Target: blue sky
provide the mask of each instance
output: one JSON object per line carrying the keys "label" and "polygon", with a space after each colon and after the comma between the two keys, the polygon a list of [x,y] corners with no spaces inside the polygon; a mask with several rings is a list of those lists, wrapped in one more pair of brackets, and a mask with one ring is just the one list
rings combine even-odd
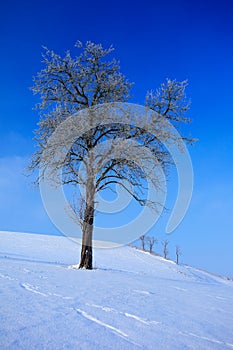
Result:
{"label": "blue sky", "polygon": [[[183,252],[182,261],[215,272],[233,276],[233,261],[232,256],[233,236],[232,219],[233,197],[233,148],[232,144],[233,124],[232,114],[233,48],[232,2],[228,0],[214,1],[145,1],[141,3],[133,1],[76,1],[72,0],[60,1],[42,1],[11,1],[0,3],[0,38],[1,42],[0,71],[1,80],[0,107],[0,230],[9,230],[55,234],[56,230],[45,213],[40,198],[40,194],[30,184],[30,180],[22,175],[23,169],[34,149],[33,134],[38,118],[37,112],[32,109],[37,100],[28,89],[32,84],[32,76],[42,68],[41,59],[42,44],[62,54],[68,49],[73,49],[76,40],[101,42],[104,46],[114,45],[116,58],[120,59],[122,72],[135,83],[132,102],[143,103],[146,91],[157,88],[167,77],[178,80],[189,79],[189,86],[187,92],[192,101],[191,109],[189,115],[193,120],[187,131],[200,140],[190,151],[193,164],[195,179],[193,196],[190,208],[182,223],[170,237],[170,256],[173,257],[175,244],[179,244]],[[160,239],[165,238],[166,215],[151,232]],[[168,201],[170,208],[174,203],[177,186],[175,173],[169,184],[170,191]]]}

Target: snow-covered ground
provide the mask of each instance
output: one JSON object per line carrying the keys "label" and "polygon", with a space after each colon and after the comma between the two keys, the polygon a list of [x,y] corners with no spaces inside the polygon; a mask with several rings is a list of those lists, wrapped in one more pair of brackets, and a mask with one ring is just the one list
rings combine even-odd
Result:
{"label": "snow-covered ground", "polygon": [[130,247],[100,250],[95,251],[94,259],[96,269],[91,271],[68,269],[69,265],[78,263],[80,246],[64,237],[60,237],[30,234],[0,232],[0,350],[7,350],[52,350],[69,349],[74,350],[147,349],[160,350],[211,349],[233,349],[233,282],[207,273],[188,266],[178,266],[174,263]]}

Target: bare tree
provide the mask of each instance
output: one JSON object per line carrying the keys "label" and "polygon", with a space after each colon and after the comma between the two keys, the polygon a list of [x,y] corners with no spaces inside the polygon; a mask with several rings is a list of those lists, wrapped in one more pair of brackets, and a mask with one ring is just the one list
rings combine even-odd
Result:
{"label": "bare tree", "polygon": [[179,256],[183,255],[182,254],[180,247],[177,245],[176,246],[176,263],[179,264]]}
{"label": "bare tree", "polygon": [[[157,206],[156,202],[150,202],[144,198],[145,173],[140,167],[143,157],[140,152],[141,146],[148,147],[165,171],[171,163],[168,153],[161,143],[161,139],[171,139],[179,144],[185,138],[182,136],[174,139],[174,135],[165,129],[162,123],[165,117],[170,121],[176,123],[189,121],[184,115],[190,105],[185,96],[186,81],[182,82],[167,80],[156,93],[150,91],[146,97],[146,108],[160,113],[148,120],[142,119],[142,128],[130,123],[130,111],[124,111],[126,123],[111,122],[111,118],[105,118],[109,111],[105,109],[105,103],[126,102],[129,98],[129,94],[132,84],[121,74],[118,61],[107,57],[112,54],[113,48],[104,49],[101,44],[95,44],[89,41],[84,45],[77,41],[76,48],[82,52],[73,59],[69,51],[63,57],[46,48],[43,56],[45,68],[40,71],[34,79],[33,93],[41,95],[41,102],[37,107],[41,116],[35,138],[38,147],[33,157],[29,170],[34,170],[40,167],[40,179],[44,177],[48,168],[48,164],[52,159],[53,165],[49,170],[51,182],[55,181],[55,172],[59,169],[63,170],[62,184],[78,186],[82,184],[85,189],[85,203],[81,202],[81,208],[77,210],[82,220],[82,247],[79,268],[92,269],[92,241],[95,210],[95,195],[113,184],[119,183],[140,205]],[[58,147],[64,149],[67,139],[72,139],[74,129],[79,130],[79,136],[72,140],[72,146],[68,151],[65,159],[57,159],[56,152]],[[69,121],[69,115],[77,115],[76,119],[71,119],[75,126],[70,126],[71,134],[59,127],[65,121]],[[134,144],[128,146],[122,145],[122,140],[136,140],[140,146],[137,150]],[[111,147],[107,148],[100,146],[104,140],[112,140]],[[52,143],[48,141],[55,130],[59,132],[56,140]],[[84,110],[86,118],[84,122],[79,120],[79,112]],[[159,186],[159,178],[151,178],[155,186]],[[84,172],[79,171],[80,162],[85,164]],[[86,132],[83,124],[89,128]],[[149,158],[148,164],[152,162]]]}
{"label": "bare tree", "polygon": [[151,254],[152,253],[154,244],[158,243],[158,240],[156,238],[152,237],[148,237],[150,236],[146,237],[147,238],[147,242],[149,246],[149,250]]}
{"label": "bare tree", "polygon": [[168,254],[168,250],[167,247],[169,243],[169,241],[167,240],[163,240],[162,242],[163,248],[164,258],[167,259]]}
{"label": "bare tree", "polygon": [[145,251],[145,243],[146,237],[147,236],[143,235],[141,236],[140,237],[140,238],[142,246],[143,251]]}

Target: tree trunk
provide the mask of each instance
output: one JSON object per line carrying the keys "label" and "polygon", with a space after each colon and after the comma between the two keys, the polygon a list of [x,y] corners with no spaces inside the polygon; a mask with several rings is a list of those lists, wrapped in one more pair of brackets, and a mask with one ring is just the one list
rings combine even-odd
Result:
{"label": "tree trunk", "polygon": [[84,218],[83,231],[82,242],[81,257],[80,261],[79,268],[90,269],[94,268],[93,267],[92,260],[92,240],[93,232],[94,212],[94,207],[87,204],[86,205],[86,206]]}
{"label": "tree trunk", "polygon": [[[87,177],[88,177],[86,188],[86,205],[84,214],[83,225],[82,246],[81,253],[81,257],[80,261],[79,268],[89,269],[93,269],[93,263],[92,242],[93,234],[94,212],[94,204],[95,188],[92,173],[93,175],[92,171],[90,171]],[[88,168],[91,169],[91,167]]]}

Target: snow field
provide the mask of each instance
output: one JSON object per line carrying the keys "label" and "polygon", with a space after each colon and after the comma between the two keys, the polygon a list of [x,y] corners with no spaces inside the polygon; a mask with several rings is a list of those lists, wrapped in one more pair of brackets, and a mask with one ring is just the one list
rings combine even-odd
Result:
{"label": "snow field", "polygon": [[178,266],[174,263],[130,247],[99,250],[94,251],[95,270],[89,271],[66,268],[79,261],[80,246],[67,238],[32,234],[1,232],[0,237],[1,246],[0,251],[0,345],[1,349],[43,350],[120,349],[176,350],[195,349],[223,350],[233,349],[233,282],[228,280],[188,266]]}

